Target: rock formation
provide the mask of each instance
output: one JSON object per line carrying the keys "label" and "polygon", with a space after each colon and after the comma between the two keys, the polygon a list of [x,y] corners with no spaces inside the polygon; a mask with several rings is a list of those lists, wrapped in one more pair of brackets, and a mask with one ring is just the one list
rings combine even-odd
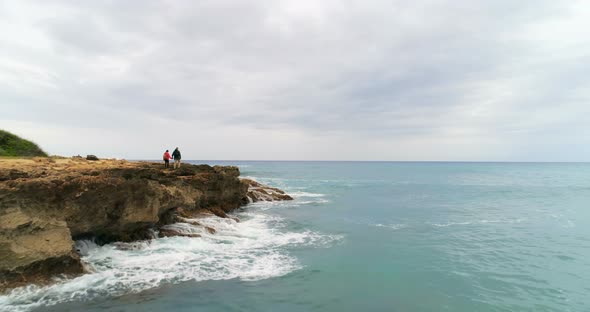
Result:
{"label": "rock formation", "polygon": [[248,185],[247,196],[251,202],[266,201],[288,200],[292,200],[293,198],[280,189],[267,186],[250,179],[242,179],[242,182]]}
{"label": "rock formation", "polygon": [[[84,269],[74,245],[74,240],[93,237],[98,243],[127,242],[152,238],[154,229],[160,229],[159,236],[187,235],[162,227],[179,220],[201,214],[214,214],[220,217],[227,217],[226,213],[249,202],[263,200],[283,200],[292,199],[281,190],[267,187],[250,180],[240,180],[238,167],[233,167],[183,164],[180,169],[164,169],[163,165],[155,163],[108,160],[88,161],[82,158],[56,159],[47,158],[31,160],[17,159],[0,161],[0,292],[8,288],[32,282],[47,282],[56,274],[74,275],[82,273]],[[215,229],[205,229],[210,233],[215,233]]]}

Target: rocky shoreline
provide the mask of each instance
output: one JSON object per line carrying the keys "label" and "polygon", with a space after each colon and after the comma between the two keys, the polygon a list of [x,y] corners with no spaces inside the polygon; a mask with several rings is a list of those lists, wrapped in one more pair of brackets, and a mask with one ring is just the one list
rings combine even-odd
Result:
{"label": "rocky shoreline", "polygon": [[[166,225],[213,214],[219,217],[228,217],[227,213],[239,207],[255,201],[288,200],[292,198],[281,190],[263,185],[251,180],[239,178],[239,168],[230,166],[216,166],[184,164],[179,170],[165,169],[158,163],[111,160],[89,161],[77,158],[69,159],[36,158],[32,159],[0,159],[0,292],[31,283],[50,283],[55,276],[76,276],[86,271],[73,244],[76,239],[91,238],[100,244],[115,242],[129,242],[154,238],[155,233],[160,237],[173,236],[190,236],[168,229]],[[215,229],[207,228],[208,233],[214,233]]]}

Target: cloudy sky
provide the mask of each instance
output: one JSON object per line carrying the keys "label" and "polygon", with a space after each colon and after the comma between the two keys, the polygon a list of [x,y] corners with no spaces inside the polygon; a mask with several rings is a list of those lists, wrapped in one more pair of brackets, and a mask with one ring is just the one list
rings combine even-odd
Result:
{"label": "cloudy sky", "polygon": [[0,1],[0,127],[35,141],[52,154],[71,155],[92,153],[106,158],[159,159],[164,149],[179,146],[187,159],[373,160],[589,161],[590,151],[590,5],[586,1],[522,0],[459,1],[333,0],[185,1]]}

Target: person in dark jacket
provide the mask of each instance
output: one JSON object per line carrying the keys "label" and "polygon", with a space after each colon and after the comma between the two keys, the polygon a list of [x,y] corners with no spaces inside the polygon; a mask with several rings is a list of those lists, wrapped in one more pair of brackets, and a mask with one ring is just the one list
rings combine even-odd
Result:
{"label": "person in dark jacket", "polygon": [[172,158],[168,150],[166,150],[163,156],[163,159],[165,164],[165,168],[168,168],[169,166],[169,160]]}
{"label": "person in dark jacket", "polygon": [[180,168],[181,158],[181,154],[177,146],[176,149],[173,151],[172,156],[174,160],[174,168]]}

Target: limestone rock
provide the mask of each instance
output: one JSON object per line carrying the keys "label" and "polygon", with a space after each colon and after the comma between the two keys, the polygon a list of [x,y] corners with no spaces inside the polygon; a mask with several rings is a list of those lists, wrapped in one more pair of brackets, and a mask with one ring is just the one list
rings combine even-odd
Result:
{"label": "limestone rock", "polygon": [[[211,209],[222,215],[242,205],[246,192],[238,177],[240,171],[235,167],[213,167],[205,165],[196,166],[184,163],[181,170],[175,171],[163,170],[160,163],[108,161],[92,162],[74,159],[57,159],[53,162],[38,161],[29,159],[0,159],[0,290],[30,282],[42,282],[58,274],[79,274],[83,272],[79,257],[73,249],[73,239],[93,237],[99,244],[118,241],[127,242],[152,238],[151,229],[162,223],[171,210],[187,217],[194,212]],[[167,236],[175,234],[165,232],[160,234]],[[175,222],[172,218],[168,223]]]}
{"label": "limestone rock", "polygon": [[[266,200],[284,200],[292,198],[280,190],[259,184],[250,180],[240,180],[238,167],[183,164],[178,170],[164,170],[161,163],[133,162],[114,160],[88,161],[80,157],[68,158],[54,158],[49,161],[26,159],[0,159],[0,292],[8,288],[30,283],[43,283],[60,274],[73,275],[84,273],[84,268],[74,247],[74,239],[92,238],[99,244],[114,242],[130,242],[153,238],[153,229],[160,229],[159,237],[179,236],[196,237],[201,235],[181,233],[163,226],[171,223],[188,221],[195,225],[200,225],[194,218],[200,216],[216,216],[238,220],[227,213],[251,201]],[[119,244],[117,248],[126,249],[138,246]],[[216,233],[215,229],[205,227],[205,231]]]}
{"label": "limestone rock", "polygon": [[32,283],[45,283],[50,281],[50,277],[56,274],[76,275],[82,273],[84,270],[78,254],[73,251],[73,243],[69,229],[65,221],[49,220],[31,217],[16,209],[5,209],[0,216],[0,262],[0,293],[8,287],[12,287]]}
{"label": "limestone rock", "polygon": [[293,198],[280,189],[264,185],[253,180],[249,179],[241,179],[242,183],[248,186],[247,192],[247,196],[251,202],[265,201],[273,201],[292,200]]}

